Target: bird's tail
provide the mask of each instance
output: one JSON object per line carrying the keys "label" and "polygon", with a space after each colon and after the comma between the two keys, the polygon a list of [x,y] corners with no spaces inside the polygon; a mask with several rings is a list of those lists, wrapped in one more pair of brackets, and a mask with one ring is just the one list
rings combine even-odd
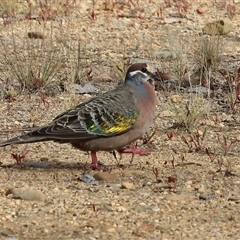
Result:
{"label": "bird's tail", "polygon": [[38,134],[33,134],[37,132],[31,132],[26,134],[25,134],[21,136],[15,137],[0,143],[0,147],[7,146],[7,145],[20,144],[32,143],[34,142],[47,141],[49,140],[46,136]]}

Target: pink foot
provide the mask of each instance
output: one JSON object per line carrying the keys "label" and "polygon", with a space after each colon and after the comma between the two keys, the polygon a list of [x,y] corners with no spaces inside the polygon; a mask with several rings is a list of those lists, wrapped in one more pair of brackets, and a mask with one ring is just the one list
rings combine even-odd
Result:
{"label": "pink foot", "polygon": [[96,153],[95,151],[91,151],[92,164],[90,165],[92,165],[92,169],[95,170],[100,170],[98,171],[102,170],[105,171],[109,171],[110,169],[106,166],[102,165],[104,166],[100,166],[98,162]]}
{"label": "pink foot", "polygon": [[124,148],[117,150],[120,154],[120,155],[124,153],[131,153],[132,155],[130,162],[131,164],[135,155],[136,154],[140,156],[145,156],[149,155],[152,150],[151,149],[147,149],[134,147],[127,147],[125,148]]}

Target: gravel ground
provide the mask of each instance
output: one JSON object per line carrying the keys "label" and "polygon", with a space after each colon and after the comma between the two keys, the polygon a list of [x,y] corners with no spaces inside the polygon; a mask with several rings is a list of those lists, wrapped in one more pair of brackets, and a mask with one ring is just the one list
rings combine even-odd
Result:
{"label": "gravel ground", "polygon": [[[111,172],[106,174],[98,173],[89,169],[90,157],[87,153],[72,149],[70,145],[47,142],[1,148],[0,183],[0,239],[159,239],[240,239],[240,165],[239,156],[240,152],[239,105],[235,115],[223,108],[215,98],[202,99],[197,108],[210,108],[193,131],[194,140],[200,139],[200,148],[191,141],[187,129],[174,127],[178,119],[175,109],[183,109],[187,101],[195,98],[194,94],[157,91],[158,101],[155,123],[153,127],[156,131],[152,141],[144,146],[153,149],[149,156],[136,156],[131,164],[129,155],[117,156],[118,162],[111,153],[99,152],[98,157],[105,164],[111,166]],[[173,6],[164,8],[160,17],[162,1],[139,1],[139,5],[116,3],[112,11],[106,10],[100,1],[94,7],[94,15],[89,13],[93,12],[92,1],[77,1],[78,7],[71,19],[53,22],[53,34],[56,46],[67,39],[65,43],[69,49],[81,40],[81,62],[87,72],[92,69],[91,83],[103,91],[111,89],[118,84],[120,77],[114,70],[114,65],[120,66],[128,57],[133,61],[143,60],[150,63],[155,67],[173,74],[177,62],[173,59],[160,59],[156,56],[163,50],[189,58],[187,62],[189,69],[194,67],[194,49],[199,41],[201,29],[205,23],[224,16],[227,9],[215,1],[193,3],[184,18],[172,17],[178,10]],[[15,94],[13,99],[2,99],[0,106],[2,115],[0,115],[2,140],[21,133],[20,129],[43,124],[50,121],[73,101],[71,93],[67,92],[49,96],[44,100],[37,94]],[[35,22],[30,26],[29,22],[24,20],[12,24],[13,29],[7,28],[2,29],[1,38],[10,44],[12,32],[17,35],[16,44],[22,47],[27,30],[42,31],[42,26]],[[239,16],[235,15],[232,20],[234,28],[228,35],[220,37],[224,47],[223,56],[236,56],[234,64],[238,64],[237,57],[240,51],[239,40]],[[86,173],[105,180],[96,184],[86,183],[78,179]],[[10,70],[1,65],[2,73],[0,73],[1,84],[6,81],[6,75],[10,77]],[[89,98],[92,94],[78,94],[73,100],[79,103]],[[47,42],[51,34],[50,21],[44,29]],[[26,155],[18,165],[11,154]],[[202,15],[195,12],[199,6],[206,10]],[[239,12],[239,3],[235,3],[236,11]],[[222,98],[229,99],[227,92]],[[224,151],[233,141],[225,155]],[[212,153],[209,158],[206,148]],[[73,55],[77,53],[73,47]],[[184,143],[183,137],[189,144]],[[36,39],[32,41],[43,41]]]}

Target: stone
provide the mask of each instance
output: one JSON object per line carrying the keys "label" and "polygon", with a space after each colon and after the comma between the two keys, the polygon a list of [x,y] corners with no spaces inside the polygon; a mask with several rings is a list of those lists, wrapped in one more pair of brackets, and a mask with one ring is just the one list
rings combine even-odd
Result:
{"label": "stone", "polygon": [[94,177],[89,174],[85,174],[77,179],[80,181],[84,181],[82,182],[89,183],[94,185],[98,185],[98,183],[95,179]]}
{"label": "stone", "polygon": [[160,113],[159,117],[170,117],[174,115],[172,112],[168,110],[165,110]]}
{"label": "stone", "polygon": [[157,225],[156,228],[156,229],[162,231],[160,232],[165,232],[171,230],[175,228],[175,226],[170,224],[159,224],[161,225]]}
{"label": "stone", "polygon": [[6,191],[5,195],[7,196],[11,194],[16,195],[17,193],[16,189],[14,188],[10,188]]}
{"label": "stone", "polygon": [[123,182],[121,186],[123,189],[135,189],[135,185],[133,183],[129,182]]}
{"label": "stone", "polygon": [[117,180],[118,178],[116,174],[105,172],[99,172],[93,175],[93,177],[98,181],[113,182]]}
{"label": "stone", "polygon": [[172,95],[170,98],[171,102],[174,103],[180,103],[182,100],[180,95]]}
{"label": "stone", "polygon": [[228,18],[223,18],[223,19],[207,23],[203,28],[202,30],[204,34],[215,35],[222,35],[227,34],[233,29],[233,25],[232,21]]}
{"label": "stone", "polygon": [[8,240],[6,239],[11,240],[15,240],[16,239],[17,240],[18,238],[17,239],[16,235],[13,230],[9,229],[4,229],[2,230],[1,228],[0,233],[0,235],[4,236],[5,238],[3,239]]}
{"label": "stone", "polygon": [[44,201],[46,199],[46,195],[44,194],[39,190],[27,190],[23,192],[18,194],[14,194],[12,197],[13,199],[17,199],[33,201]]}
{"label": "stone", "polygon": [[189,195],[185,194],[180,194],[178,195],[170,195],[166,197],[168,200],[173,201],[171,200],[176,201],[184,201],[189,199]]}
{"label": "stone", "polygon": [[207,10],[203,7],[198,7],[197,9],[197,13],[202,14],[204,14],[206,11]]}
{"label": "stone", "polygon": [[176,59],[176,54],[173,52],[166,50],[164,51],[156,51],[152,53],[152,56],[157,58],[168,59]]}
{"label": "stone", "polygon": [[199,200],[208,200],[216,198],[216,195],[212,194],[200,194],[199,196]]}
{"label": "stone", "polygon": [[133,211],[142,212],[140,211],[146,212],[150,211],[157,212],[160,210],[158,207],[156,207],[148,205],[138,205],[133,208],[135,210]]}
{"label": "stone", "polygon": [[46,37],[46,35],[40,32],[28,32],[28,34],[27,34],[29,38],[38,39],[45,39]]}

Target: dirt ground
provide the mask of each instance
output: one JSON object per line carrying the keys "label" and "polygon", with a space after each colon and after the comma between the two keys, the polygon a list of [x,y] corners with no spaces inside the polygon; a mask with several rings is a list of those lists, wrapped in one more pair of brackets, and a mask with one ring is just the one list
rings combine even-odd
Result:
{"label": "dirt ground", "polygon": [[[100,181],[95,185],[77,180],[86,173],[93,175],[97,172],[89,169],[90,157],[87,153],[76,150],[69,145],[49,142],[9,146],[0,149],[0,224],[0,239],[7,239],[178,239],[240,239],[240,131],[239,127],[240,113],[240,106],[236,105],[235,112],[229,110],[229,91],[210,98],[201,98],[195,107],[204,113],[193,127],[191,133],[185,128],[176,125],[179,119],[178,112],[184,112],[187,101],[200,98],[198,94],[173,91],[164,91],[160,89],[157,93],[158,102],[152,141],[143,146],[153,149],[149,156],[136,156],[131,164],[131,156],[126,154],[116,160],[111,152],[98,152],[99,160],[112,168],[111,173],[115,180],[110,182]],[[76,1],[77,7],[70,17],[47,22],[45,27],[36,20],[13,21],[9,26],[1,28],[1,38],[11,45],[12,34],[16,35],[16,44],[23,50],[18,54],[24,54],[24,45],[28,31],[44,31],[44,39],[32,39],[31,41],[47,41],[51,38],[57,46],[63,43],[76,59],[77,42],[81,44],[81,60],[82,72],[91,71],[91,84],[104,91],[114,88],[121,79],[116,69],[129,59],[133,62],[143,61],[174,76],[176,75],[176,58],[158,58],[159,52],[164,51],[183,56],[183,62],[192,73],[196,67],[195,49],[201,38],[201,30],[204,24],[226,16],[227,8],[221,1],[199,1],[191,4],[182,18],[175,16],[178,11],[175,2],[153,1],[142,0],[134,5],[131,1],[117,1],[111,10],[111,1],[107,1],[109,8],[98,0],[93,8],[92,1]],[[21,134],[21,130],[49,122],[71,104],[83,102],[95,94],[78,94],[74,97],[66,90],[43,99],[38,93],[14,93],[14,97],[1,98],[1,127],[0,131],[2,140]],[[232,69],[239,65],[240,44],[239,17],[240,3],[235,1],[235,10],[237,14],[232,17],[233,28],[230,33],[221,37],[223,48],[220,54],[228,60],[222,62],[220,66]],[[1,93],[6,82],[16,81],[11,74],[11,69],[1,64]],[[37,200],[15,199],[18,194],[36,189],[41,192]],[[26,155],[22,160],[23,164],[17,164],[11,154]],[[203,14],[196,13],[199,6],[206,10]],[[83,73],[83,84],[90,80]],[[61,81],[68,81],[68,75]],[[23,2],[22,8],[26,7]]]}

